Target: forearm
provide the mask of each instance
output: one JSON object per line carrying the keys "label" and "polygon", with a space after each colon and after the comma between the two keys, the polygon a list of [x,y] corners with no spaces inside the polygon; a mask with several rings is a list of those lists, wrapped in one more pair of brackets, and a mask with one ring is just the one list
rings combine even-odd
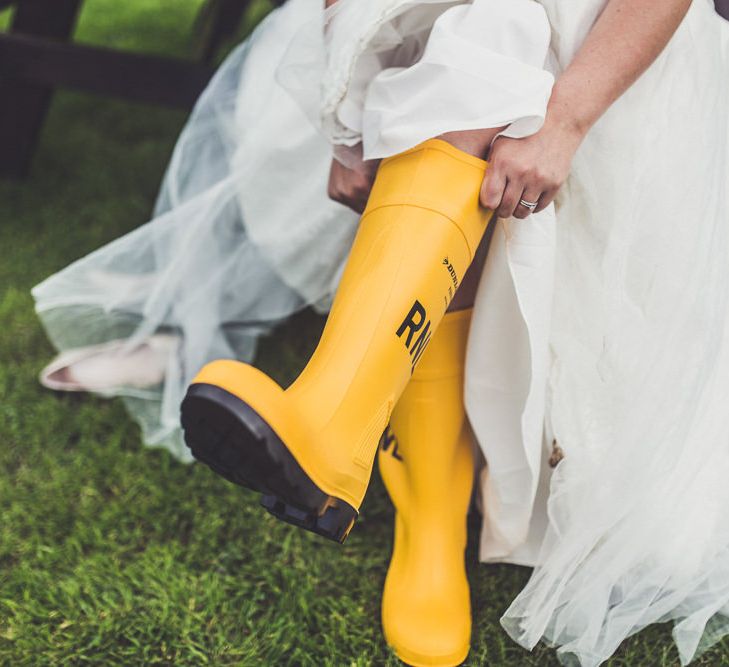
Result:
{"label": "forearm", "polygon": [[692,0],[610,0],[571,63],[556,82],[548,107],[547,122],[567,125],[584,135],[614,101],[628,89],[659,55],[677,29],[688,10]]}
{"label": "forearm", "polygon": [[[487,156],[490,166],[481,191],[481,201],[484,207],[495,210],[500,218],[525,217],[533,211],[541,211],[551,203],[568,176],[573,157],[588,130],[615,100],[623,94],[659,55],[677,29],[689,8],[691,0],[608,0],[605,8],[572,61],[556,82],[551,95],[544,125],[538,133],[519,139],[501,137],[492,144],[492,140],[499,128],[447,133],[440,136],[464,151],[483,157],[487,148],[491,147]],[[333,196],[339,201],[348,202],[347,198]],[[329,5],[335,0],[324,0]]]}

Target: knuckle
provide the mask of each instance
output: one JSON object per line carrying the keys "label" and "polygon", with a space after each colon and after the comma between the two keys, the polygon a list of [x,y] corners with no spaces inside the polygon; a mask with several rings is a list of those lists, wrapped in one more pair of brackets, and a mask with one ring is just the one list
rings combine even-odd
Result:
{"label": "knuckle", "polygon": [[493,197],[490,193],[482,191],[480,195],[480,201],[481,205],[487,208],[493,208],[495,204],[494,205]]}
{"label": "knuckle", "polygon": [[521,178],[525,178],[529,175],[530,171],[530,167],[524,164],[520,163],[515,163],[512,167],[512,172],[517,176]]}
{"label": "knuckle", "polygon": [[542,184],[547,184],[550,180],[550,176],[548,172],[543,168],[538,167],[533,170],[532,175],[534,180]]}
{"label": "knuckle", "polygon": [[500,198],[500,202],[498,204],[499,208],[503,210],[510,206],[511,204],[511,198],[509,195],[505,194]]}
{"label": "knuckle", "polygon": [[518,168],[518,164],[513,161],[514,160],[506,159],[502,161],[500,166],[503,171],[503,173],[508,174],[512,174],[516,172]]}
{"label": "knuckle", "polygon": [[546,170],[542,169],[539,174],[539,180],[542,184],[545,189],[552,187],[556,183],[556,179],[553,174]]}
{"label": "knuckle", "polygon": [[490,189],[485,192],[484,199],[493,206],[497,206],[501,200],[501,194],[498,190],[494,189]]}
{"label": "knuckle", "polygon": [[481,203],[487,206],[494,207],[500,203],[503,187],[500,187],[499,183],[493,180],[489,180],[481,187],[480,195]]}

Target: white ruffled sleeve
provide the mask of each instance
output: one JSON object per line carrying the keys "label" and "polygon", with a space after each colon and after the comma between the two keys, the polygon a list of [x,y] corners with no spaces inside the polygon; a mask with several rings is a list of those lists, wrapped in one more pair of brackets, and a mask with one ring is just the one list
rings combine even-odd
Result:
{"label": "white ruffled sleeve", "polygon": [[482,0],[446,2],[434,0],[339,0],[316,26],[306,26],[279,69],[279,81],[295,96],[335,147],[353,146],[362,142],[365,158],[380,158],[406,150],[420,142],[447,131],[509,126],[504,134],[519,138],[533,133],[542,126],[554,78],[545,68],[551,33],[545,10],[535,0]]}
{"label": "white ruffled sleeve", "polygon": [[552,75],[543,69],[549,45],[550,29],[543,8],[531,0],[476,0],[472,4],[450,8],[436,20],[421,59],[412,66],[384,69],[369,83],[361,116],[361,129],[365,158],[378,158],[405,150],[420,142],[447,131],[509,126],[503,133],[516,138],[533,134],[542,127],[554,79]]}

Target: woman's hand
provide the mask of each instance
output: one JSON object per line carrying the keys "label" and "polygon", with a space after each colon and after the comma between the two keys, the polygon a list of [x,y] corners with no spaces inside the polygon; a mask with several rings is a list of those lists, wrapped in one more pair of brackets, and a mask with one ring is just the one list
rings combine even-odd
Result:
{"label": "woman's hand", "polygon": [[[482,185],[480,200],[483,206],[496,211],[499,217],[525,218],[532,212],[519,203],[520,199],[538,203],[536,211],[544,209],[553,199],[568,176],[573,156],[584,136],[580,130],[570,125],[547,121],[541,130],[532,136],[521,139],[497,137],[488,156],[489,169]],[[359,213],[364,211],[375,176],[379,160],[364,161],[356,159],[352,153],[353,159],[349,167],[334,159],[331,164],[328,186],[329,197]],[[469,153],[480,157],[484,155],[493,137],[501,128],[445,133],[440,138]]]}
{"label": "woman's hand", "polygon": [[350,208],[360,214],[364,211],[374,180],[379,160],[364,161],[355,159],[350,167],[346,166],[334,158],[331,164],[328,185],[328,197]]}
{"label": "woman's hand", "polygon": [[608,0],[606,6],[593,26],[573,60],[556,82],[549,102],[545,126],[535,135],[517,140],[501,137],[495,141],[490,156],[491,167],[482,187],[481,201],[484,206],[495,209],[500,217],[514,216],[521,218],[529,216],[530,210],[519,203],[520,199],[537,203],[536,211],[542,210],[550,203],[567,177],[574,153],[588,130],[613,102],[620,97],[655,59],[675,32],[688,11],[692,0],[665,0],[657,4],[654,0]]}
{"label": "woman's hand", "polygon": [[500,136],[494,142],[489,155],[489,169],[482,185],[481,202],[484,207],[495,211],[499,217],[506,217],[527,218],[531,213],[530,209],[520,204],[520,200],[537,203],[534,212],[541,211],[551,203],[568,176],[573,156],[585,135],[575,127],[547,119],[541,130],[535,134],[521,139],[516,139]]}
{"label": "woman's hand", "polygon": [[[522,139],[500,137],[494,142],[489,155],[490,168],[482,185],[481,203],[503,217],[526,218],[532,211],[519,203],[520,199],[538,204],[534,210],[539,211],[548,206],[567,177],[573,157],[584,136],[603,113],[640,75],[655,59],[675,32],[688,10],[692,0],[665,0],[661,4],[651,0],[608,0],[607,5],[593,26],[572,62],[557,80],[549,102],[546,122],[538,133]],[[348,169],[337,163],[331,167],[329,196],[357,210],[363,209],[376,170]],[[481,143],[493,129],[465,133],[459,132],[445,133],[442,138],[467,151],[480,156]],[[327,8],[337,0],[324,0]]]}

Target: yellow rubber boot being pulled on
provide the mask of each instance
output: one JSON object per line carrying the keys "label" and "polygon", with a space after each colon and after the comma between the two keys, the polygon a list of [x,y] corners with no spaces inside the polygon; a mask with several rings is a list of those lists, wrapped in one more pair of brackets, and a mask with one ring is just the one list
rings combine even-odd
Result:
{"label": "yellow rubber boot being pulled on", "polygon": [[382,623],[386,640],[400,658],[409,665],[449,667],[461,664],[469,653],[471,628],[470,596],[464,557],[467,538],[467,515],[474,475],[473,442],[463,403],[463,375],[465,352],[471,309],[447,314],[393,412],[390,425],[383,436],[378,459],[382,477],[396,510],[393,553],[385,584],[382,603]]}
{"label": "yellow rubber boot being pulled on", "polygon": [[487,163],[438,140],[429,140],[410,150],[382,161],[319,344],[302,373],[285,391],[262,372],[247,364],[224,359],[206,365],[193,381],[182,404],[182,421],[186,441],[194,456],[231,481],[263,492],[262,504],[277,517],[341,542],[350,530],[368,485],[379,440],[397,401],[437,327],[484,234],[492,214],[479,206],[479,193]]}

